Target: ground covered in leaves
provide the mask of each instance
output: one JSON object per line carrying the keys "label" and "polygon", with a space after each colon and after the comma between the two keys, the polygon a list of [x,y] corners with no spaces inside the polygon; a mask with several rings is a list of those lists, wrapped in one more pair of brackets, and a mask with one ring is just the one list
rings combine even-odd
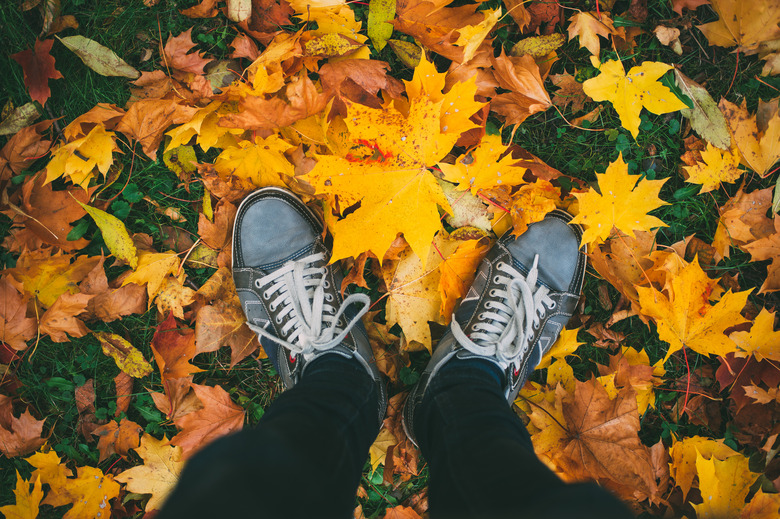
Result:
{"label": "ground covered in leaves", "polygon": [[238,202],[257,186],[287,186],[323,216],[345,275],[344,287],[370,294],[373,308],[364,320],[380,367],[389,379],[390,407],[357,492],[355,517],[419,518],[427,514],[425,461],[404,434],[398,411],[473,278],[476,265],[499,234],[519,234],[554,208],[566,209],[584,227],[589,266],[579,311],[515,401],[541,459],[567,481],[596,480],[644,516],[772,518],[780,508],[780,392],[780,331],[775,331],[780,283],[780,189],[777,185],[780,154],[780,3],[776,0],[565,0],[557,1],[340,0],[104,0],[15,0],[0,7],[4,47],[0,96],[0,269],[0,511],[8,517],[151,517],[160,507],[189,457],[215,438],[257,423],[282,386],[246,325],[230,276],[231,230]]}

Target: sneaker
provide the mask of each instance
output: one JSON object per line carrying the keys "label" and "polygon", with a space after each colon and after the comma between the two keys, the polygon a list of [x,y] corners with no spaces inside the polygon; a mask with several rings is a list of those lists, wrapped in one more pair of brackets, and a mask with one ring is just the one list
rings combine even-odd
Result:
{"label": "sneaker", "polygon": [[407,436],[414,441],[414,412],[421,402],[432,380],[443,366],[452,359],[483,359],[493,363],[504,373],[504,392],[509,403],[513,402],[530,374],[553,344],[575,311],[584,279],[586,256],[579,248],[583,229],[569,223],[573,216],[556,209],[539,222],[530,225],[519,238],[508,233],[499,240],[479,266],[474,282],[455,313],[449,328],[440,341],[420,379],[411,391],[405,405],[403,419]]}
{"label": "sneaker", "polygon": [[238,208],[233,233],[232,272],[238,295],[250,329],[257,334],[266,353],[279,374],[286,388],[294,386],[305,372],[307,365],[321,355],[336,354],[359,361],[377,384],[379,396],[379,421],[383,419],[386,406],[386,392],[367,335],[360,319],[370,308],[370,298],[364,294],[352,294],[343,299],[339,290],[342,279],[340,270],[329,263],[330,251],[323,241],[323,223],[295,194],[280,188],[268,187],[256,191],[247,197]]}

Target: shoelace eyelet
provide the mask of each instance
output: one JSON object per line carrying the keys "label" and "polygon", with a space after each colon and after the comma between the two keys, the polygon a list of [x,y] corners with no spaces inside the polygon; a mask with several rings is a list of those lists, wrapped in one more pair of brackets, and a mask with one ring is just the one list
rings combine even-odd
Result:
{"label": "shoelace eyelet", "polygon": [[256,288],[261,288],[260,280],[258,278],[254,283]]}
{"label": "shoelace eyelet", "polygon": [[496,297],[497,295],[497,290],[495,289],[491,289],[489,292],[489,296],[492,297]]}
{"label": "shoelace eyelet", "polygon": [[500,283],[501,281],[500,277],[498,276],[494,276],[493,281],[496,284]]}
{"label": "shoelace eyelet", "polygon": [[507,265],[503,262],[498,262],[496,266],[497,266],[498,269],[501,269]]}
{"label": "shoelace eyelet", "polygon": [[326,278],[323,283],[323,288],[327,290],[328,289],[330,288],[330,283]]}
{"label": "shoelace eyelet", "polygon": [[330,294],[328,293],[324,295],[326,302],[332,302],[334,299],[334,297]]}
{"label": "shoelace eyelet", "polygon": [[276,324],[281,324],[282,322],[282,318],[277,316],[275,319]]}
{"label": "shoelace eyelet", "polygon": [[551,306],[550,304],[549,309],[554,309],[558,306],[557,305],[556,301],[552,301]]}

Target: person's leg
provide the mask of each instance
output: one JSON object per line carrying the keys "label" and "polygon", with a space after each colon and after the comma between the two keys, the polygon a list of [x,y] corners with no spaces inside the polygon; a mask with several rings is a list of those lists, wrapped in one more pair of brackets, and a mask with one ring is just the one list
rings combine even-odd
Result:
{"label": "person's leg", "polygon": [[285,392],[270,406],[257,427],[219,440],[196,455],[187,465],[175,490],[158,518],[229,517],[351,517],[362,469],[368,456],[368,450],[378,431],[377,413],[379,398],[374,381],[357,361],[336,355],[323,355],[309,365],[305,374],[293,388]]}
{"label": "person's leg", "polygon": [[530,438],[522,422],[507,404],[502,386],[502,374],[494,364],[480,360],[456,360],[443,367],[429,387],[425,398],[419,408],[415,427],[417,440],[430,469],[429,503],[432,518],[488,517],[493,518],[631,518],[631,514],[623,504],[596,484],[565,484],[534,455]]}

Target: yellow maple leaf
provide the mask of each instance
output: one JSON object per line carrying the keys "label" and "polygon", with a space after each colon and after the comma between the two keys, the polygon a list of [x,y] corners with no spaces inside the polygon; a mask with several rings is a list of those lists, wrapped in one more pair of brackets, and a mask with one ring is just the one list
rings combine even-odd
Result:
{"label": "yellow maple leaf", "polygon": [[58,488],[64,485],[67,478],[72,475],[72,471],[62,464],[61,460],[54,450],[46,452],[38,452],[24,459],[37,469],[31,474],[31,479],[36,479],[48,485],[53,488]]}
{"label": "yellow maple leaf", "polygon": [[[475,83],[467,83],[470,89],[469,96],[462,92],[451,98],[455,87],[447,95],[440,93],[444,83],[442,73],[422,74],[430,71],[432,66],[424,59],[408,86],[410,99],[408,110],[400,111],[397,103],[387,103],[383,110],[352,104],[344,121],[353,142],[352,151],[345,156],[317,155],[317,164],[304,178],[314,186],[317,193],[338,196],[341,210],[360,202],[360,207],[346,217],[329,226],[334,236],[332,261],[370,251],[382,258],[400,231],[417,256],[426,260],[433,235],[442,228],[437,205],[451,214],[452,210],[436,179],[427,168],[437,163],[449,152],[461,133],[474,125],[468,121],[474,103]],[[442,125],[442,104],[447,102],[460,103],[460,97],[467,101],[462,105],[468,113],[452,113],[449,120],[464,123],[463,128],[455,128],[448,124]]]}
{"label": "yellow maple leaf", "polygon": [[177,275],[180,263],[178,255],[170,250],[164,253],[144,252],[139,253],[138,258],[138,265],[137,269],[123,280],[122,286],[132,283],[140,285],[146,284],[150,305],[162,288],[163,283],[168,274]]}
{"label": "yellow maple leaf", "polygon": [[639,66],[632,67],[627,74],[621,61],[608,61],[600,66],[601,75],[583,82],[583,91],[595,101],[611,101],[620,118],[621,124],[636,138],[639,132],[640,114],[642,107],[655,114],[663,114],[687,108],[686,104],[679,99],[665,86],[657,80],[673,67],[664,63],[656,62],[644,62]]}
{"label": "yellow maple leaf", "polygon": [[642,313],[656,320],[659,337],[670,345],[665,361],[677,350],[687,347],[703,355],[715,355],[724,356],[737,348],[734,342],[723,333],[726,329],[746,321],[740,313],[753,289],[736,293],[728,292],[723,295],[716,305],[711,305],[709,299],[716,287],[718,280],[710,279],[699,266],[698,260],[694,260],[673,277],[667,294],[650,287],[635,286],[639,296],[639,303]]}
{"label": "yellow maple leaf", "polygon": [[[215,146],[223,148],[229,147],[224,145],[231,142],[222,140],[226,136],[233,136],[242,134],[245,130],[234,128],[218,126],[219,117],[223,111],[223,103],[214,101],[205,107],[198,110],[191,120],[177,126],[165,134],[171,137],[165,149],[165,153],[187,143],[194,137],[197,136],[196,142],[204,152]],[[262,91],[256,95],[263,95]]]}
{"label": "yellow maple leaf", "polygon": [[765,308],[762,308],[749,331],[737,331],[730,334],[729,337],[740,349],[737,353],[738,356],[744,356],[753,355],[760,361],[765,358],[773,361],[780,362],[780,331],[774,331],[775,312],[771,313]]}
{"label": "yellow maple leaf", "polygon": [[100,261],[100,257],[75,256],[65,255],[45,256],[46,250],[21,255],[15,268],[9,270],[15,279],[22,283],[25,291],[35,297],[46,308],[51,307],[61,294],[68,293],[74,294],[79,291],[77,286],[95,266]]}
{"label": "yellow maple leaf", "polygon": [[744,506],[750,487],[759,475],[749,470],[749,459],[741,455],[733,456],[721,461],[715,458],[706,459],[699,453],[696,459],[696,465],[699,481],[699,488],[703,500],[703,504],[693,504],[698,519],[718,519],[730,517],[737,517]]}
{"label": "yellow maple leaf", "polygon": [[559,359],[563,360],[566,356],[574,354],[578,347],[584,343],[578,341],[577,335],[581,328],[564,329],[552,347],[545,353],[536,369],[544,368],[549,366],[552,359]]}
{"label": "yellow maple leaf", "polygon": [[764,493],[762,489],[759,489],[746,506],[740,512],[740,519],[776,519],[778,511],[780,508],[780,494],[774,493],[770,494]]}
{"label": "yellow maple leaf", "polygon": [[514,196],[514,201],[511,210],[511,214],[513,226],[513,234],[518,236],[525,232],[530,224],[543,220],[546,214],[556,209],[561,197],[561,190],[544,179],[538,179],[532,184],[528,184],[521,187]]}
{"label": "yellow maple leaf", "polygon": [[601,194],[590,188],[586,193],[573,193],[579,203],[579,213],[571,222],[586,225],[582,240],[582,244],[600,243],[611,235],[613,227],[634,238],[634,231],[648,231],[655,227],[667,226],[663,221],[647,213],[667,203],[657,197],[666,180],[639,180],[639,176],[629,175],[627,165],[623,160],[621,154],[615,162],[610,164],[604,174],[596,174]]}
{"label": "yellow maple leaf", "polygon": [[281,187],[285,185],[280,175],[293,176],[293,166],[282,153],[293,146],[281,139],[278,135],[274,134],[265,139],[257,138],[254,143],[250,141],[240,141],[236,147],[230,147],[224,150],[217,158],[214,165],[215,170],[224,178],[232,176],[247,180],[258,187],[277,186]]}
{"label": "yellow maple leaf", "polygon": [[[24,480],[17,470],[17,484],[14,490],[15,498],[15,504],[0,507],[0,511],[6,519],[35,519],[38,515],[40,502],[43,497],[42,483],[39,478],[31,478],[31,481]],[[30,482],[34,479],[32,491],[30,489]]]}
{"label": "yellow maple leaf", "polygon": [[489,189],[500,185],[515,186],[524,183],[523,178],[526,168],[513,166],[517,161],[508,152],[508,147],[503,144],[500,135],[486,135],[482,139],[479,145],[468,153],[458,158],[454,164],[442,163],[437,164],[444,174],[443,178],[449,182],[458,183],[457,189],[464,191],[469,188],[474,195],[480,189]]}
{"label": "yellow maple leaf", "polygon": [[120,482],[125,483],[128,491],[143,494],[152,494],[145,507],[145,511],[160,510],[168,494],[174,489],[184,465],[181,446],[171,446],[166,436],[160,441],[147,434],[143,434],[138,448],[134,449],[143,460],[144,464],[133,467],[117,475],[115,479]]}
{"label": "yellow maple leaf", "polygon": [[100,469],[92,467],[77,467],[77,477],[53,481],[43,481],[50,485],[50,491],[41,503],[57,507],[72,504],[72,508],[68,510],[62,518],[66,519],[78,519],[86,517],[95,517],[111,508],[109,501],[119,495],[120,486],[109,473],[104,475]]}
{"label": "yellow maple leaf", "polygon": [[426,263],[407,249],[399,254],[399,259],[394,261],[384,260],[382,267],[384,280],[388,288],[388,300],[386,308],[386,317],[388,324],[398,323],[403,331],[408,348],[412,350],[426,348],[430,353],[432,349],[429,322],[445,323],[441,315],[442,303],[439,290],[441,275],[440,268],[443,258],[451,255],[457,247],[457,240],[448,240],[438,234],[435,241],[436,247],[431,248]]}
{"label": "yellow maple leaf", "polygon": [[719,187],[721,182],[734,183],[744,172],[738,169],[740,158],[739,151],[722,150],[707,143],[707,148],[701,154],[703,161],[697,163],[693,166],[689,166],[683,167],[689,176],[686,181],[692,183],[703,184],[700,193],[705,193],[713,190]]}
{"label": "yellow maple leaf", "polygon": [[52,154],[52,158],[46,168],[46,183],[66,175],[73,183],[87,189],[90,181],[94,176],[93,171],[97,167],[100,172],[105,175],[113,162],[112,152],[118,151],[113,132],[108,132],[102,124],[97,124],[86,136],[60,146]]}
{"label": "yellow maple leaf", "polygon": [[780,4],[773,0],[754,0],[747,2],[740,0],[711,0],[712,7],[719,16],[719,20],[705,24],[697,26],[704,34],[710,44],[725,47],[739,45],[739,50],[747,53],[754,54],[760,43],[780,38]]}
{"label": "yellow maple leaf", "polygon": [[454,45],[464,47],[463,58],[461,63],[467,63],[473,58],[477,50],[482,44],[488,34],[493,28],[501,17],[502,10],[499,6],[499,9],[483,11],[484,19],[479,24],[466,26],[458,29],[459,37],[454,43]]}
{"label": "yellow maple leaf", "polygon": [[[575,389],[575,379],[573,369],[563,358],[558,358],[547,368],[547,378],[546,382],[549,387],[555,387],[559,385],[568,392],[573,392]],[[615,395],[617,392],[615,389]]]}
{"label": "yellow maple leaf", "polygon": [[767,176],[773,169],[774,165],[780,158],[780,112],[776,112],[759,127],[757,115],[751,116],[747,110],[745,100],[741,106],[722,99],[718,105],[724,115],[734,142],[740,153],[742,163],[758,173],[762,178]]}
{"label": "yellow maple leaf", "polygon": [[398,441],[389,429],[384,426],[380,431],[375,440],[369,449],[370,463],[373,471],[375,471],[379,466],[384,464],[386,457],[388,448],[397,444]]}
{"label": "yellow maple leaf", "polygon": [[692,486],[697,473],[696,466],[697,458],[725,460],[733,456],[741,456],[738,452],[725,445],[724,440],[715,440],[698,436],[692,436],[675,441],[669,449],[669,454],[671,459],[670,468],[670,474],[682,491],[684,499],[686,497]]}

